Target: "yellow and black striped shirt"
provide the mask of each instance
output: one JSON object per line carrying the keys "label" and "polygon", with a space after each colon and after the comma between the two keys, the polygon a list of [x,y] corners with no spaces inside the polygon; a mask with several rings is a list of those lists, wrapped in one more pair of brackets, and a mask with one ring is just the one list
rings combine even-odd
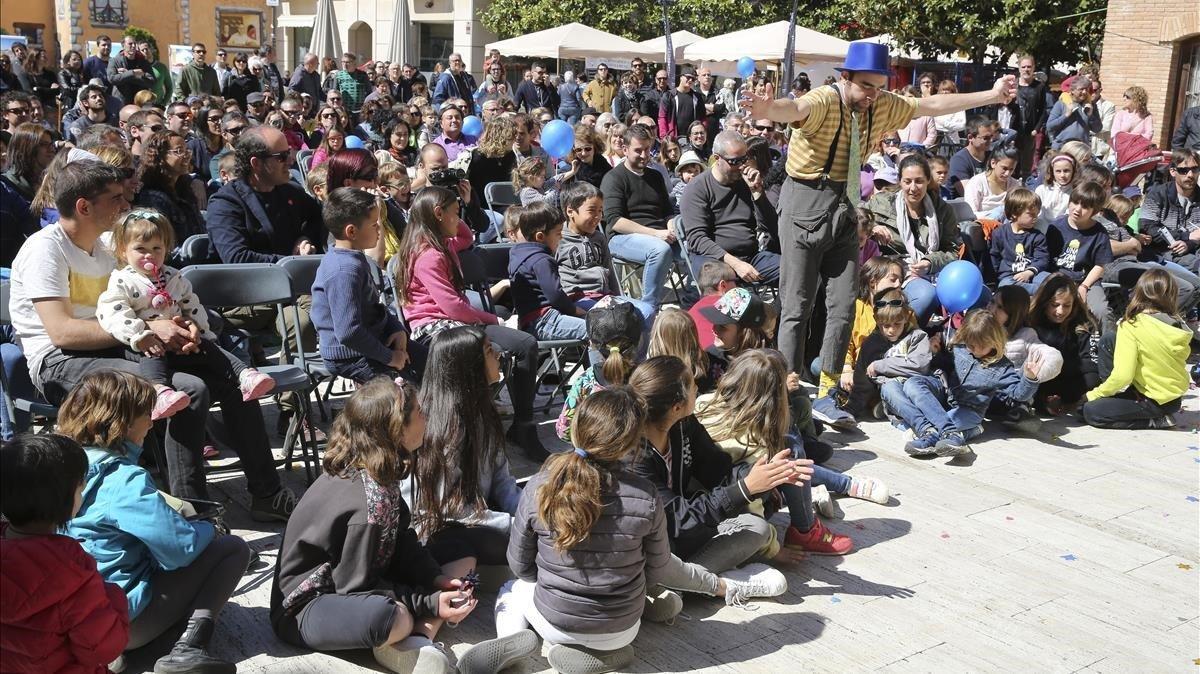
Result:
{"label": "yellow and black striped shirt", "polygon": [[[786,167],[787,173],[794,178],[813,180],[821,177],[838,127],[838,112],[840,107],[842,119],[842,129],[829,178],[836,181],[846,181],[849,158],[851,119],[849,105],[839,105],[838,90],[831,86],[821,86],[805,94],[801,100],[808,102],[809,114],[805,120],[794,127],[788,151]],[[917,108],[917,99],[882,91],[873,104],[873,114],[868,125],[868,114],[861,114],[859,121],[861,160],[865,160],[877,141],[884,133],[904,128],[914,116]]]}

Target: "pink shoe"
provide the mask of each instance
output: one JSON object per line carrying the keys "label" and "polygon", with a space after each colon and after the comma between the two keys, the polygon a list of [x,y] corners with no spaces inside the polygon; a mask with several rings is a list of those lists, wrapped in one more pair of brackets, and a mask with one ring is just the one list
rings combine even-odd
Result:
{"label": "pink shoe", "polygon": [[164,387],[158,389],[157,397],[152,412],[152,420],[156,421],[161,419],[168,418],[187,407],[190,403],[190,397],[187,393]]}
{"label": "pink shoe", "polygon": [[244,401],[249,401],[258,399],[264,396],[274,389],[276,385],[275,381],[268,375],[264,374],[253,368],[248,368],[241,373],[239,378],[240,388],[242,392]]}
{"label": "pink shoe", "polygon": [[202,452],[204,460],[210,459],[218,457],[220,455],[219,451],[215,446],[211,445],[205,445]]}

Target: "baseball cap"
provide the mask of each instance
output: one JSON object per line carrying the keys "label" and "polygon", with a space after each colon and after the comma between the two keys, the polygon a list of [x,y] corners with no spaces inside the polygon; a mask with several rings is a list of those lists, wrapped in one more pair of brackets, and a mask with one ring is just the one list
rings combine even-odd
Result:
{"label": "baseball cap", "polygon": [[1134,184],[1123,189],[1122,192],[1123,196],[1131,199],[1143,196],[1142,188]]}
{"label": "baseball cap", "polygon": [[767,317],[765,305],[761,299],[746,288],[738,287],[726,292],[714,305],[701,308],[701,314],[714,325],[730,325],[735,324],[745,327],[761,327],[766,321]]}
{"label": "baseball cap", "polygon": [[626,351],[639,345],[643,330],[643,317],[635,305],[625,298],[611,295],[600,298],[586,314],[585,322],[589,343],[598,348],[615,348]]}
{"label": "baseball cap", "polygon": [[266,100],[263,94],[259,92],[254,92],[247,95],[246,100],[248,105],[253,104],[262,103]]}

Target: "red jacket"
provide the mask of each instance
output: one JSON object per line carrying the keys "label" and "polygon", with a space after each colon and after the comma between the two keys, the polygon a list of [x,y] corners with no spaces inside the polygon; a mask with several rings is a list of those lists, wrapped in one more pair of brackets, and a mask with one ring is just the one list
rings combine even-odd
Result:
{"label": "red jacket", "polygon": [[73,538],[57,535],[12,539],[2,538],[8,525],[0,522],[0,672],[94,674],[106,673],[108,664],[120,655],[128,642],[129,630],[128,605],[124,594],[117,586],[103,582],[94,561]]}

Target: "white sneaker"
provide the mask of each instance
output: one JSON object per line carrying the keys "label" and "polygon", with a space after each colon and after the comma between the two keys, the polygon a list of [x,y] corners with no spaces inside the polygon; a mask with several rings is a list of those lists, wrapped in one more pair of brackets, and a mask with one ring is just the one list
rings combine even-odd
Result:
{"label": "white sneaker", "polygon": [[811,490],[812,498],[812,503],[818,513],[827,519],[840,519],[845,515],[838,506],[832,496],[824,485],[813,486]]}
{"label": "white sneaker", "polygon": [[372,651],[377,663],[391,671],[400,674],[453,674],[456,670],[445,651],[425,636],[411,636],[396,644],[377,647]]}
{"label": "white sneaker", "polygon": [[727,572],[722,578],[725,582],[726,588],[725,600],[727,605],[746,608],[746,600],[753,598],[778,596],[787,591],[787,582],[785,576],[778,570],[763,564],[752,564],[744,567]]}
{"label": "white sneaker", "polygon": [[[852,478],[850,487],[847,493],[850,497],[874,502],[885,506],[889,502],[890,496],[888,486],[881,479],[866,477],[864,478]],[[814,491],[814,502],[815,500],[815,489]]]}

